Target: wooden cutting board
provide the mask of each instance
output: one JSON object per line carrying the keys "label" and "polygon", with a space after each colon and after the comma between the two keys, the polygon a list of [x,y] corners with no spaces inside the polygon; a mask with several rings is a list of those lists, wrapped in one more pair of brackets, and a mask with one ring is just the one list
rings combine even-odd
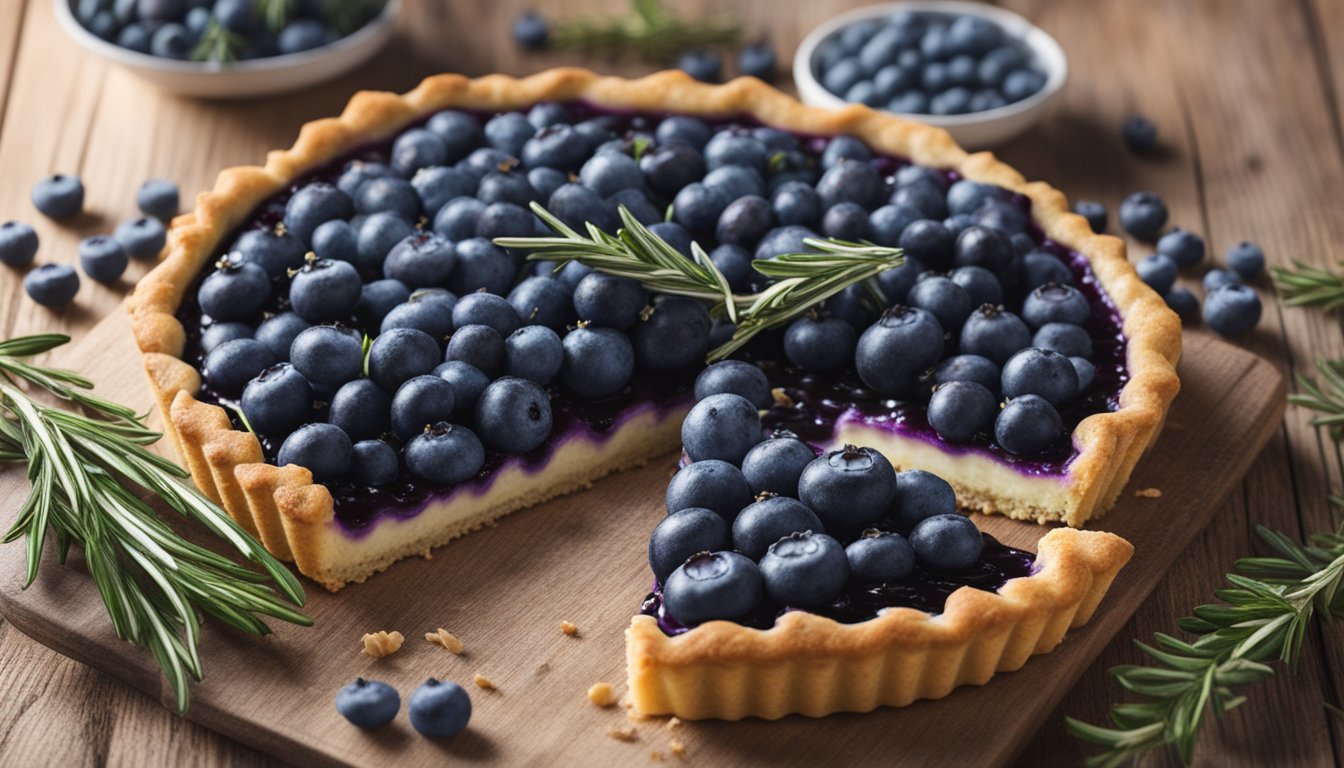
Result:
{"label": "wooden cutting board", "polygon": [[[506,764],[635,765],[672,757],[672,740],[684,742],[687,758],[701,764],[889,764],[898,757],[902,765],[1000,765],[1009,762],[1220,507],[1281,421],[1285,383],[1275,366],[1235,346],[1200,335],[1190,337],[1180,368],[1182,387],[1159,443],[1140,465],[1115,509],[1095,525],[1133,541],[1136,551],[1089,625],[1070,633],[1060,648],[978,688],[962,688],[945,699],[866,714],[762,721],[689,723],[673,731],[664,719],[633,721],[622,707],[602,710],[587,702],[586,689],[603,680],[624,691],[624,630],[649,586],[645,538],[663,513],[663,490],[676,465],[673,456],[599,482],[592,489],[516,513],[477,533],[334,595],[307,582],[312,629],[280,625],[270,638],[247,637],[210,621],[201,647],[207,678],[193,689],[190,719],[293,763],[308,765],[432,764],[447,758]],[[148,654],[114,637],[93,584],[77,559],[67,568],[48,561],[35,585],[22,591],[24,548],[0,545],[0,612],[21,631],[56,650],[107,672],[171,706],[173,697]],[[118,311],[56,359],[99,381],[99,393],[146,411],[151,402],[124,314]],[[474,714],[468,731],[445,743],[422,738],[411,728],[403,708],[413,688],[431,675],[460,682],[473,694]],[[403,711],[393,725],[371,734],[357,730],[336,714],[332,700],[340,687],[360,675],[387,681],[402,693]],[[977,522],[1009,545],[1032,549],[1046,527],[977,515]],[[361,654],[363,632],[399,630],[408,638],[400,653],[376,661]],[[27,491],[22,471],[0,472],[0,502],[8,519]],[[461,658],[421,639],[438,627],[448,628],[467,645]],[[478,690],[471,682],[477,672],[493,680],[499,690]],[[615,740],[609,730],[634,727],[634,741]],[[577,638],[561,634],[561,620],[579,626]],[[1138,498],[1135,489],[1160,489],[1161,498]]]}

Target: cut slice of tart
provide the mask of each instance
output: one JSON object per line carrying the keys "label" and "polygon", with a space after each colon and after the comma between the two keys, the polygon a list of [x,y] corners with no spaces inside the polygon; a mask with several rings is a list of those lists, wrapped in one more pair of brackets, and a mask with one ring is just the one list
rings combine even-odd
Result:
{"label": "cut slice of tart", "polygon": [[[781,397],[764,421],[804,434],[819,447],[850,441],[877,446],[900,468],[933,468],[952,483],[965,507],[1078,527],[1113,504],[1141,453],[1155,439],[1177,387],[1180,323],[1126,262],[1121,240],[1093,234],[1050,186],[1029,182],[987,153],[967,155],[944,132],[857,107],[836,111],[809,108],[753,79],[710,87],[673,72],[630,81],[565,68],[527,78],[436,76],[407,94],[358,93],[340,117],[307,124],[293,148],[269,154],[265,167],[229,168],[173,226],[167,258],[137,286],[130,307],[135,333],[167,427],[198,484],[277,554],[331,589],[363,579],[407,555],[419,554],[515,509],[577,489],[607,473],[672,451],[711,337],[722,340],[704,308],[663,296],[626,319],[619,300],[597,285],[584,303],[575,294],[585,268],[531,273],[519,251],[503,251],[491,239],[548,234],[524,206],[539,201],[574,228],[590,222],[614,232],[620,204],[672,246],[688,249],[692,238],[715,257],[743,294],[763,287],[749,260],[809,248],[802,239],[823,230],[861,237],[927,257],[934,271],[956,268],[955,233],[975,227],[1015,236],[1016,249],[995,274],[1011,311],[1022,311],[1035,264],[1089,310],[1071,320],[1090,340],[1074,386],[1057,406],[1060,429],[1025,455],[1009,453],[986,431],[955,445],[927,426],[924,412],[930,381],[921,370],[890,392],[851,368],[819,374],[793,364],[776,329],[742,352],[764,370]],[[823,310],[860,333],[882,311],[858,288],[829,300]],[[449,380],[452,406],[396,395],[414,375]],[[551,327],[563,349],[560,369],[537,362],[555,354],[555,341],[510,350],[514,327]],[[482,388],[424,361],[423,334],[440,360],[470,367],[497,395],[481,406]],[[517,317],[494,315],[486,298],[457,310],[477,290],[507,298]],[[331,333],[295,353],[296,333],[332,324],[355,340]],[[909,284],[882,282],[884,304],[912,303]],[[426,432],[392,430],[393,416],[424,421]],[[367,361],[350,365],[348,350],[362,334]],[[944,329],[949,354],[956,352],[957,328]],[[917,219],[926,239],[903,237]],[[834,227],[821,219],[836,208]]]}

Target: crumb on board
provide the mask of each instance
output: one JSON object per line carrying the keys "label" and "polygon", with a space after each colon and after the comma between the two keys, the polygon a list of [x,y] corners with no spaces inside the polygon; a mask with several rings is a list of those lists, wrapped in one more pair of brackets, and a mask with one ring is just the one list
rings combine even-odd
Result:
{"label": "crumb on board", "polygon": [[615,699],[613,689],[609,683],[603,682],[599,682],[592,685],[588,690],[587,695],[590,702],[599,707],[610,707],[615,703]]}
{"label": "crumb on board", "polygon": [[638,738],[638,731],[633,727],[624,727],[620,728],[612,728],[607,731],[607,736],[616,740],[626,742],[635,742]]}
{"label": "crumb on board", "polygon": [[649,760],[652,762],[664,762],[664,757],[663,753],[657,750],[651,750],[649,754]]}
{"label": "crumb on board", "polygon": [[578,636],[578,627],[573,622],[561,620],[560,625],[563,634],[570,636]]}
{"label": "crumb on board", "polygon": [[667,721],[667,727],[674,730],[681,727],[684,723],[678,717],[674,716]]}
{"label": "crumb on board", "polygon": [[440,626],[435,632],[425,634],[424,637],[426,641],[441,647],[456,655],[462,654],[464,650],[464,646],[461,640]]}
{"label": "crumb on board", "polygon": [[686,746],[682,741],[674,739],[669,744],[669,751],[674,755],[680,758],[686,754]]}
{"label": "crumb on board", "polygon": [[1135,492],[1135,496],[1142,498],[1162,498],[1162,493],[1160,489],[1151,487],[1149,488],[1140,489]]}
{"label": "crumb on board", "polygon": [[404,637],[399,631],[388,632],[384,631],[373,632],[362,636],[363,652],[369,656],[376,658],[384,657],[398,651],[404,642]]}
{"label": "crumb on board", "polygon": [[483,690],[497,690],[495,683],[490,679],[479,673],[476,673],[473,679],[476,686]]}

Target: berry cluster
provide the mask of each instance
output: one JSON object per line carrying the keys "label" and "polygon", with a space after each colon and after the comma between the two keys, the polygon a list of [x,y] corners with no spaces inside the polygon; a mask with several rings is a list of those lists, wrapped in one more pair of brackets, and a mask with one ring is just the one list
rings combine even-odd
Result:
{"label": "berry cluster", "polygon": [[827,90],[848,101],[902,113],[953,115],[987,111],[1025,100],[1043,89],[1047,78],[1022,42],[1008,36],[998,24],[977,15],[899,12],[886,18],[861,21],[838,30],[819,46],[813,65],[816,77]]}
{"label": "berry cluster", "polygon": [[[434,738],[448,738],[455,736],[466,728],[472,713],[471,699],[465,689],[454,683],[430,677],[411,694],[408,706],[409,717],[413,727],[423,735]],[[391,723],[400,709],[400,697],[395,688],[383,682],[359,679],[341,688],[336,697],[336,710],[356,727],[367,729],[379,728]]]}
{"label": "berry cluster", "polygon": [[364,26],[382,10],[384,0],[71,0],[76,20],[93,34],[126,49],[167,59],[221,62],[254,59],[302,52],[329,44]]}
{"label": "berry cluster", "polygon": [[[144,182],[137,195],[137,202],[143,216],[122,222],[112,234],[101,234],[84,238],[77,247],[81,268],[91,278],[101,283],[114,283],[122,276],[131,259],[151,260],[157,257],[167,241],[164,222],[177,214],[179,199],[177,186],[165,180],[153,179]],[[38,211],[55,221],[71,220],[82,212],[85,192],[82,181],[76,176],[57,174],[40,180],[32,189],[31,199]],[[36,303],[50,307],[62,307],[72,302],[80,286],[79,276],[72,267],[62,264],[43,264],[28,272],[24,279],[25,290]],[[0,223],[0,263],[18,269],[29,267],[37,256],[39,237],[30,225],[16,221]]]}

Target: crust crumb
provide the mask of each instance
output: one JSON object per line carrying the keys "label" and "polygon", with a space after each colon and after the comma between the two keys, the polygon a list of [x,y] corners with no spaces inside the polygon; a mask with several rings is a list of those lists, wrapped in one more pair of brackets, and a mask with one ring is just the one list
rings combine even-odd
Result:
{"label": "crust crumb", "polygon": [[578,636],[578,626],[571,622],[561,620],[560,625],[563,634],[570,636]]}
{"label": "crust crumb", "polygon": [[590,702],[599,707],[611,707],[615,702],[612,686],[608,683],[604,682],[599,682],[592,685],[588,690],[587,695]]}
{"label": "crust crumb", "polygon": [[680,740],[674,739],[669,744],[669,751],[675,756],[679,758],[684,757],[687,751],[684,743]]}
{"label": "crust crumb", "polygon": [[404,636],[398,631],[381,631],[374,633],[366,634],[362,636],[363,652],[369,656],[376,658],[384,657],[398,651],[404,642]]}
{"label": "crust crumb", "polygon": [[445,629],[441,627],[434,632],[425,634],[424,637],[429,643],[437,645],[456,655],[461,655],[464,650],[464,646],[460,639],[457,638]]}
{"label": "crust crumb", "polygon": [[476,686],[483,690],[497,690],[495,683],[490,679],[479,673],[476,673],[473,679]]}
{"label": "crust crumb", "polygon": [[674,716],[667,721],[667,728],[674,730],[679,728],[683,725],[683,721],[681,721],[678,717]]}
{"label": "crust crumb", "polygon": [[629,743],[638,740],[639,736],[637,730],[633,727],[625,727],[621,728],[612,728],[607,731],[607,736],[616,740]]}
{"label": "crust crumb", "polygon": [[776,406],[785,407],[791,407],[795,404],[793,400],[783,388],[776,388],[771,391],[772,397]]}
{"label": "crust crumb", "polygon": [[1145,489],[1140,489],[1135,492],[1135,497],[1146,498],[1161,498],[1162,494],[1161,490],[1157,488],[1143,488]]}
{"label": "crust crumb", "polygon": [[664,762],[664,756],[662,752],[655,750],[651,750],[649,754],[649,760],[652,762]]}

